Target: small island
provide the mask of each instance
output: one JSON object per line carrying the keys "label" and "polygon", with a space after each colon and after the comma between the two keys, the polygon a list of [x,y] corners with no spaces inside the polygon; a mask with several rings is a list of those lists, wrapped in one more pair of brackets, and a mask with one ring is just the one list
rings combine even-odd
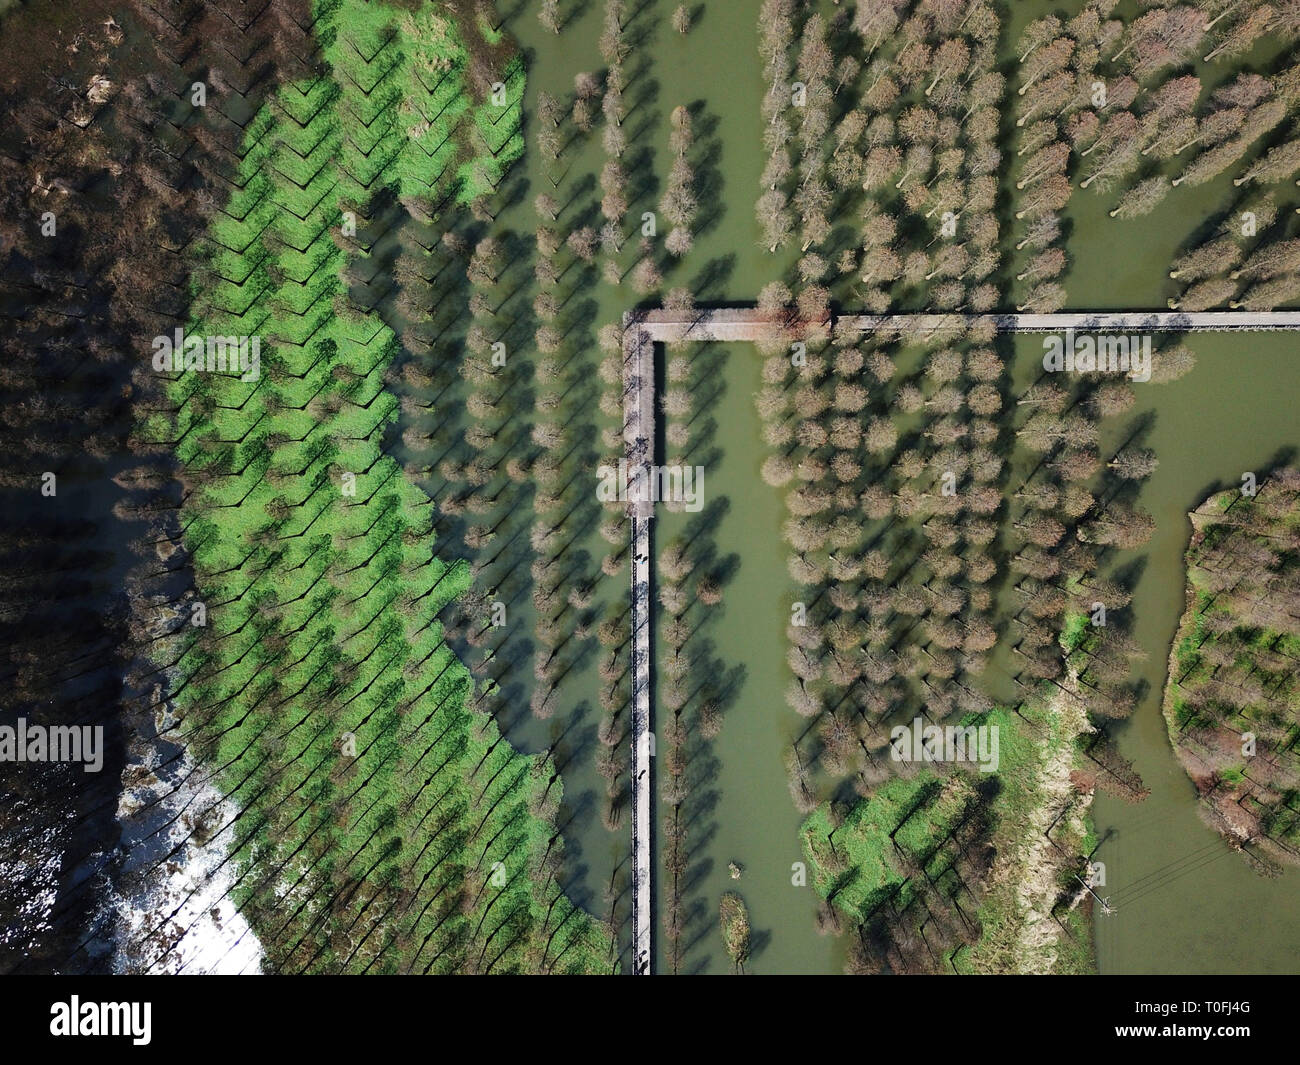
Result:
{"label": "small island", "polygon": [[1187,553],[1186,607],[1171,656],[1163,709],[1171,740],[1199,795],[1202,816],[1239,850],[1260,873],[1275,875],[1281,863],[1300,862],[1300,817],[1289,803],[1300,784],[1300,775],[1288,753],[1298,737],[1297,678],[1300,668],[1300,482],[1300,470],[1286,468],[1244,481],[1243,486],[1212,495],[1190,514],[1194,532]]}

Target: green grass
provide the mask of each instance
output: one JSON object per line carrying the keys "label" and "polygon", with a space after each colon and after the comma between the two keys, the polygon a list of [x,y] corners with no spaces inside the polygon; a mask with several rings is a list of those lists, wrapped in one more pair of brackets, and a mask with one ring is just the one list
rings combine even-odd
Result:
{"label": "green grass", "polygon": [[[401,346],[379,315],[350,306],[340,275],[355,257],[338,234],[345,209],[364,215],[383,192],[460,205],[484,190],[460,178],[473,161],[452,131],[459,115],[487,116],[464,84],[465,53],[453,24],[437,11],[333,0],[317,6],[330,76],[283,88],[250,124],[236,190],[211,227],[187,333],[261,336],[263,373],[255,383],[207,373],[183,373],[169,387],[174,410],[153,414],[144,431],[173,444],[189,493],[179,516],[209,625],[185,632],[171,676],[181,735],[210,767],[238,813],[230,848],[238,864],[236,897],[263,944],[270,968],[283,971],[609,971],[613,955],[606,932],[569,902],[559,883],[560,844],[552,820],[563,791],[553,764],[517,753],[476,705],[472,677],[443,641],[439,612],[469,586],[469,568],[439,559],[430,529],[430,502],[381,447],[399,407],[383,381]],[[500,174],[518,152],[522,63],[509,74],[514,111],[496,126]],[[428,93],[416,75],[444,74],[439,91]]]}
{"label": "green grass", "polygon": [[[952,894],[960,887],[951,868],[952,850],[947,837],[978,803],[976,787],[989,784],[984,774],[960,771],[945,778],[925,768],[912,776],[892,778],[853,806],[839,827],[832,829],[831,805],[823,802],[801,826],[801,839],[816,891],[856,924],[865,921],[888,899],[900,907],[908,904],[918,882],[915,871],[909,879],[909,862]],[[1075,744],[1076,738],[1051,712],[1027,706],[1021,712],[1047,736],[1046,748],[1013,711],[999,707],[981,718],[968,718],[962,724],[985,724],[999,729],[999,763],[991,798],[986,796],[990,843],[999,850],[1014,846],[1040,796],[1039,783],[1044,757],[1063,743]],[[983,894],[978,907],[979,940],[958,950],[952,965],[959,972],[996,971],[1001,963],[989,946],[1013,937],[1021,919],[1012,883]],[[1090,931],[1086,920],[1078,910],[1061,916],[1071,931],[1059,944],[1056,972],[1092,972]],[[1087,828],[1078,840],[1066,840],[1084,854],[1094,842]]]}

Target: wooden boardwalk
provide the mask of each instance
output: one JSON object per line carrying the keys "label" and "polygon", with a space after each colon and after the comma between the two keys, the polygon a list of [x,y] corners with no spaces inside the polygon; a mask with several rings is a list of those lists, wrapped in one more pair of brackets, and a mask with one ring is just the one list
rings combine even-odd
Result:
{"label": "wooden boardwalk", "polygon": [[998,332],[1063,332],[1068,329],[1081,333],[1112,333],[1300,330],[1300,311],[1247,312],[1240,311],[1181,312],[1177,311],[1110,311],[1106,312],[1059,312],[1048,314],[926,315],[880,316],[845,316],[834,320],[838,327],[855,326],[865,332],[894,328],[925,333],[965,327],[983,320],[991,320]]}
{"label": "wooden boardwalk", "polygon": [[629,504],[631,527],[631,618],[633,691],[632,766],[632,849],[633,853],[632,924],[633,973],[651,974],[652,943],[651,776],[650,770],[651,738],[652,617],[651,600],[651,520],[654,508],[648,491],[654,454],[655,426],[655,390],[652,334],[628,322],[624,329],[623,354],[624,446],[630,496],[644,489],[644,500]]}
{"label": "wooden boardwalk", "polygon": [[[820,327],[868,332],[891,331],[918,336],[969,328],[981,322],[992,322],[997,332],[1062,332],[1113,333],[1300,330],[1300,311],[1212,311],[1191,313],[1176,311],[1084,311],[1043,314],[1011,313],[972,314],[841,315],[829,317]],[[686,312],[655,310],[625,315],[625,327],[635,326],[653,342],[708,341],[755,341],[778,332],[787,325],[782,316],[751,309],[731,308]]]}
{"label": "wooden boardwalk", "polygon": [[[633,703],[632,756],[632,844],[633,856],[632,941],[634,974],[653,973],[652,775],[651,680],[653,673],[653,637],[651,587],[653,505],[648,491],[655,455],[655,344],[694,341],[751,342],[782,333],[791,326],[783,317],[748,308],[723,308],[686,312],[659,310],[629,312],[623,319],[623,433],[630,494],[636,501],[629,504],[631,524],[631,596]],[[864,315],[832,317],[804,328],[892,332],[920,338],[991,321],[998,332],[1042,332],[1113,333],[1300,330],[1300,311],[1120,312],[999,313],[982,315],[948,314]]]}

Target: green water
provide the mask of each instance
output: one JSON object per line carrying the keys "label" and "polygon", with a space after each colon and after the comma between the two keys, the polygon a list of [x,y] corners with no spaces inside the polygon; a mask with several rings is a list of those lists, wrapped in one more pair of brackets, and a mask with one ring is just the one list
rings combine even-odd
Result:
{"label": "green water", "polygon": [[[1107,429],[1107,443],[1116,447],[1138,415],[1154,417],[1147,440],[1162,460],[1138,501],[1157,518],[1158,532],[1144,550],[1117,557],[1116,565],[1143,564],[1129,613],[1146,656],[1133,670],[1149,687],[1131,721],[1118,728],[1120,745],[1152,791],[1147,801],[1132,807],[1100,795],[1093,808],[1115,914],[1096,918],[1097,961],[1102,972],[1293,971],[1300,944],[1300,872],[1269,881],[1256,877],[1197,817],[1193,790],[1169,746],[1159,709],[1169,645],[1182,609],[1188,510],[1218,484],[1236,484],[1242,471],[1264,469],[1281,447],[1300,446],[1300,424],[1289,397],[1300,396],[1300,355],[1287,335],[1189,337],[1200,363],[1190,375],[1172,386],[1139,386],[1139,405]],[[756,949],[747,970],[758,973],[839,972],[844,943],[815,934],[813,891],[791,885],[791,864],[802,859],[780,754],[802,723],[784,704],[784,632],[789,586],[780,534],[782,502],[757,476],[763,453],[751,396],[758,384],[758,356],[749,346],[712,345],[698,356],[718,361],[721,390],[712,403],[704,498],[727,506],[710,535],[718,557],[737,556],[719,606],[701,634],[718,669],[744,671],[721,733],[701,754],[705,782],[694,796],[699,809],[691,828],[685,972],[730,970],[717,929],[718,897],[726,890],[740,891],[750,911]],[[705,186],[697,244],[664,286],[688,285],[702,302],[746,302],[789,264],[760,248],[752,207],[763,162],[755,0],[697,5],[697,23],[684,39],[666,24],[674,3],[653,0],[633,10],[629,131],[634,189],[640,189],[628,219],[654,209],[667,166],[668,114],[679,102],[693,107]],[[1077,190],[1069,208],[1069,306],[1083,308],[1162,308],[1174,291],[1168,263],[1208,219],[1234,202],[1230,175],[1197,189],[1179,188],[1151,216],[1127,223],[1107,217],[1115,198]],[[603,6],[594,0],[558,38],[539,27],[530,5],[509,18],[511,30],[530,52],[529,112],[540,89],[567,95],[575,72],[602,68],[597,45]],[[610,834],[590,815],[570,826],[584,887],[593,898],[626,854],[626,833]],[[564,155],[569,168],[557,194],[563,202],[604,162],[598,135]],[[547,186],[537,151],[526,157],[527,199],[502,218],[526,233],[535,225],[527,200]],[[615,320],[638,300],[633,291],[593,284],[599,323]],[[1006,10],[1005,55],[1027,20],[1071,5],[1022,1]],[[1014,381],[1031,381],[1042,352],[1041,339],[1022,337],[1015,342]],[[578,757],[564,774],[571,796],[599,788],[589,757]],[[689,524],[690,516],[661,513],[655,533],[658,547]],[[597,682],[591,667],[571,682],[575,698],[592,698]],[[525,721],[516,729],[526,742],[544,743],[551,727]],[[622,594],[622,577],[603,582],[603,596]],[[733,860],[744,869],[739,881],[727,874]],[[589,190],[575,201],[575,212],[590,204]],[[1205,76],[1210,85],[1224,76],[1218,67]]]}
{"label": "green water", "polygon": [[[1113,623],[1128,625],[1146,657],[1132,662],[1132,676],[1145,690],[1131,719],[1112,728],[1122,753],[1133,762],[1151,793],[1141,804],[1128,804],[1099,792],[1092,807],[1100,846],[1094,858],[1106,866],[1106,886],[1097,891],[1113,903],[1113,914],[1093,913],[1098,969],[1103,973],[1293,972],[1300,945],[1300,870],[1270,881],[1257,876],[1198,816],[1195,794],[1168,741],[1161,706],[1169,649],[1184,606],[1184,553],[1192,530],[1186,513],[1216,489],[1239,484],[1242,472],[1261,472],[1300,447],[1300,421],[1285,396],[1300,395],[1300,359],[1295,337],[1285,334],[1194,334],[1185,340],[1198,356],[1195,370],[1173,385],[1136,385],[1137,402],[1129,412],[1103,426],[1102,453],[1110,454],[1140,429],[1140,443],[1155,450],[1161,464],[1144,485],[1137,502],[1156,519],[1156,533],[1141,550],[1114,553],[1103,568],[1116,578],[1137,573],[1131,605],[1110,615]],[[1041,373],[1042,339],[1028,334],[1015,339],[1014,388],[1022,390]],[[1004,650],[989,673],[999,696],[1014,697],[1014,686],[1003,682]],[[1019,455],[1015,470],[1022,476],[1030,464]]]}
{"label": "green water", "polygon": [[[717,423],[718,457],[705,467],[705,500],[709,506],[725,500],[725,512],[712,535],[719,556],[736,555],[736,569],[724,586],[724,600],[706,631],[713,657],[724,670],[744,668],[737,699],[725,712],[723,730],[708,750],[709,778],[703,794],[691,800],[708,813],[691,833],[702,840],[693,850],[691,898],[698,911],[688,933],[685,972],[730,972],[717,929],[718,899],[724,891],[740,892],[750,911],[754,950],[745,970],[756,973],[826,973],[840,970],[843,943],[815,933],[816,895],[810,886],[793,886],[792,865],[804,860],[797,833],[801,820],[786,787],[782,753],[805,723],[787,707],[783,693],[789,679],[785,657],[789,583],[781,524],[786,515],[780,495],[761,482],[759,468],[764,452],[751,395],[759,388],[760,357],[751,345],[707,345],[697,357],[718,360],[723,392],[708,410]],[[692,526],[692,515],[660,513],[656,531],[660,545]],[[743,869],[740,879],[732,880],[727,866],[733,861]]]}
{"label": "green water", "polygon": [[[1137,503],[1155,516],[1157,532],[1141,551],[1118,553],[1111,569],[1141,568],[1128,614],[1146,658],[1133,664],[1133,675],[1147,687],[1132,718],[1117,729],[1121,753],[1132,760],[1152,793],[1136,806],[1099,793],[1092,810],[1101,845],[1095,858],[1106,865],[1107,886],[1098,893],[1111,899],[1115,913],[1095,916],[1093,934],[1101,973],[1295,972],[1300,951],[1300,870],[1270,881],[1257,876],[1198,816],[1194,789],[1171,749],[1160,709],[1170,647],[1184,604],[1184,554],[1191,531],[1187,513],[1215,488],[1239,484],[1242,472],[1261,471],[1300,445],[1300,421],[1292,401],[1300,395],[1300,343],[1293,334],[1194,334],[1184,339],[1197,356],[1197,366],[1187,377],[1170,385],[1138,386],[1138,404],[1104,428],[1103,454],[1121,445],[1138,419],[1152,419],[1144,445],[1156,450],[1161,466],[1144,485]],[[1152,214],[1129,222],[1108,217],[1116,197],[1077,189],[1066,211],[1069,307],[1085,309],[1163,309],[1178,287],[1167,276],[1171,261],[1239,199],[1231,181],[1244,163],[1203,186],[1175,188]],[[1042,340],[1024,336],[1016,341],[1015,379],[1021,386],[1036,374]],[[1278,41],[1265,41],[1246,58],[1245,66],[1260,71],[1281,51]],[[1208,92],[1232,73],[1225,64],[1196,70]],[[1270,187],[1287,215],[1297,204],[1296,188],[1288,182]],[[1014,4],[1017,26],[1060,5]]]}
{"label": "green water", "polygon": [[1120,730],[1121,750],[1133,760],[1152,794],[1137,807],[1101,795],[1095,807],[1098,833],[1106,837],[1096,857],[1107,865],[1107,887],[1118,912],[1096,918],[1095,937],[1102,972],[1295,972],[1300,951],[1300,870],[1270,881],[1255,875],[1197,816],[1193,788],[1169,746],[1160,707],[1170,645],[1184,604],[1184,552],[1191,532],[1186,513],[1217,487],[1239,485],[1242,472],[1266,470],[1281,449],[1300,450],[1300,422],[1293,401],[1300,396],[1300,351],[1293,335],[1201,336],[1189,340],[1199,359],[1195,371],[1172,385],[1140,389],[1135,415],[1150,411],[1155,418],[1148,442],[1162,463],[1144,488],[1140,503],[1156,517],[1157,533],[1142,551],[1119,556],[1119,566],[1140,557],[1145,563],[1132,605],[1136,637],[1149,656],[1133,672],[1151,686],[1132,719]]}
{"label": "green water", "polygon": [[[757,477],[763,449],[751,396],[758,386],[758,355],[750,345],[712,345],[701,356],[720,363],[719,392],[702,416],[716,422],[706,466],[705,499],[726,501],[726,512],[710,535],[718,557],[738,556],[738,565],[724,585],[724,599],[700,635],[721,667],[745,671],[721,733],[706,753],[717,774],[692,799],[705,809],[692,826],[686,971],[729,971],[717,926],[718,897],[728,889],[743,894],[754,926],[753,972],[837,972],[842,944],[816,935],[813,922],[816,902],[812,889],[791,886],[791,864],[803,860],[796,832],[800,818],[789,798],[780,754],[800,721],[784,704],[784,600],[787,590],[781,499]],[[760,98],[763,90],[757,67],[756,3],[709,4],[686,37],[667,25],[675,4],[653,2],[639,8],[630,26],[629,157],[645,149],[646,157],[628,168],[632,188],[641,192],[627,213],[630,220],[656,208],[668,154],[669,112],[680,103],[692,108],[701,205],[695,247],[665,279],[665,287],[686,286],[702,301],[751,301],[764,283],[779,275],[787,263],[758,247],[753,211],[762,165]],[[566,96],[576,72],[602,68],[598,45],[603,6],[595,2],[557,38],[526,11],[510,21],[510,29],[530,53],[527,104],[532,114],[539,90]],[[581,858],[580,880],[592,898],[628,850],[626,833],[609,834],[596,818],[581,818],[568,833]],[[569,167],[556,196],[564,203],[605,161],[598,134],[561,158]],[[599,306],[597,323],[614,321],[640,301],[632,289],[599,283],[587,293]],[[587,757],[576,758],[565,774],[567,794],[590,794],[598,784]],[[527,200],[550,185],[538,152],[526,156]],[[691,517],[661,511],[655,536],[661,546]],[[512,736],[529,747],[546,742],[538,723],[521,721]],[[527,201],[501,218],[525,232],[535,224]],[[593,700],[598,681],[590,667],[567,688]],[[603,581],[602,595],[625,594],[623,576]],[[726,867],[734,860],[744,868],[742,879],[733,882]],[[572,206],[580,218],[589,192]]]}

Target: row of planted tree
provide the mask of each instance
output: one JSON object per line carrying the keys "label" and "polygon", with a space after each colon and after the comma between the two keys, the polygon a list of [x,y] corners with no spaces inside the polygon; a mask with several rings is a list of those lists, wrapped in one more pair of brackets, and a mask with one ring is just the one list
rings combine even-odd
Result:
{"label": "row of planted tree", "polygon": [[[593,658],[597,681],[596,769],[605,782],[600,815],[609,831],[623,833],[630,787],[628,760],[631,686],[627,570],[629,528],[624,503],[613,501],[602,510],[595,490],[597,466],[616,470],[621,459],[624,389],[622,323],[605,321],[592,335],[597,313],[593,284],[649,296],[661,288],[664,274],[691,252],[695,232],[706,223],[697,191],[697,163],[707,153],[693,133],[698,112],[679,105],[668,114],[666,181],[660,190],[654,176],[655,156],[646,136],[658,116],[647,111],[656,91],[643,58],[634,64],[629,38],[645,14],[613,0],[601,8],[600,72],[578,72],[566,96],[540,89],[530,134],[537,149],[534,232],[528,238],[486,219],[459,251],[468,258],[463,301],[472,318],[462,337],[449,310],[443,344],[464,342],[464,357],[427,374],[420,365],[407,365],[405,381],[418,395],[405,400],[412,472],[425,474],[439,510],[439,531],[471,560],[476,586],[459,603],[450,631],[485,684],[491,704],[505,712],[527,700],[535,717],[550,720],[561,769],[585,726]],[[705,446],[692,432],[691,360],[680,354],[669,368],[667,445],[676,450]],[[612,924],[625,909],[624,885],[617,874],[606,897]],[[689,307],[692,296],[684,288],[664,295],[667,306]],[[593,532],[609,546],[602,559],[592,560]],[[520,617],[530,621],[535,647],[519,638]],[[435,396],[444,401],[436,418],[427,413]],[[525,196],[522,184],[504,198],[513,203]],[[707,529],[695,548],[707,549]],[[408,302],[428,306],[419,294]]]}
{"label": "row of planted tree", "polygon": [[[537,140],[551,186],[534,200],[539,219],[537,283],[545,287],[558,272],[548,262],[562,247],[588,265],[599,259],[599,279],[633,295],[610,294],[616,303],[660,294],[665,308],[690,313],[697,297],[707,296],[708,282],[664,290],[665,278],[689,260],[697,235],[711,225],[719,209],[701,187],[712,148],[697,136],[697,125],[707,124],[708,114],[699,106],[674,105],[667,115],[667,155],[655,153],[645,138],[661,116],[647,111],[655,96],[651,64],[631,44],[649,31],[653,14],[618,0],[605,0],[598,46],[605,67],[598,74],[578,73],[568,100],[539,92]],[[710,922],[710,910],[689,897],[694,868],[703,858],[692,846],[692,838],[707,838],[711,804],[709,743],[720,730],[723,711],[737,691],[735,674],[712,656],[705,632],[711,608],[720,602],[728,570],[716,558],[712,537],[726,500],[712,496],[706,512],[688,523],[689,532],[662,548],[657,569],[661,653],[657,657],[659,710],[670,717],[656,723],[660,842],[662,848],[661,925],[665,940],[664,969],[680,971],[695,927]],[[597,632],[604,647],[599,665],[603,772],[609,781],[605,822],[615,828],[629,789],[624,754],[629,738],[631,689],[626,560],[630,530],[625,502],[611,501],[598,528],[611,549],[600,566],[617,604]],[[712,446],[707,411],[717,391],[709,386],[719,369],[706,345],[688,344],[669,352],[662,397],[664,462],[670,466],[698,463]],[[622,322],[605,322],[598,330],[599,365],[600,463],[613,470],[624,456],[622,427],[626,384]],[[595,211],[583,211],[581,195],[592,186],[571,172],[588,165],[597,170]],[[600,164],[582,154],[600,124]],[[671,27],[683,35],[691,26],[685,9],[675,12]],[[589,488],[593,464],[575,466]],[[589,286],[594,277],[583,275],[574,287]]]}
{"label": "row of planted tree", "polygon": [[[553,757],[518,755],[491,717],[493,686],[478,687],[446,641],[441,618],[476,576],[434,537],[435,517],[480,509],[444,490],[435,513],[416,481],[424,466],[389,457],[400,383],[407,420],[440,410],[451,277],[499,273],[490,241],[476,238],[499,206],[506,173],[521,151],[522,65],[490,10],[410,11],[344,2],[317,5],[303,44],[321,46],[315,77],[286,78],[243,125],[206,238],[192,249],[196,298],[184,323],[189,333],[263,338],[261,373],[251,379],[191,372],[174,374],[139,433],[141,446],[177,454],[181,493],[137,511],[150,519],[147,546],[192,565],[196,585],[181,604],[159,602],[152,661],[133,676],[162,718],[161,734],[199,756],[192,772],[216,783],[222,795],[202,823],[235,863],[234,895],[277,971],[606,971],[616,962],[611,938],[567,899],[558,826],[562,789]],[[146,930],[138,964],[159,964],[185,933],[163,922]],[[487,546],[491,529],[470,532]]]}
{"label": "row of planted tree", "polygon": [[[1102,453],[1101,425],[1134,405],[1134,384],[1103,374],[1013,382],[1003,365],[1012,347],[986,319],[925,332],[907,324],[869,335],[824,325],[830,301],[874,310],[981,311],[1004,306],[1011,281],[1000,257],[1008,239],[998,221],[1000,105],[1008,90],[996,68],[1001,25],[993,8],[981,3],[865,3],[829,24],[783,0],[768,0],[760,15],[760,47],[769,91],[763,104],[770,155],[757,210],[773,251],[800,233],[802,255],[788,280],[767,285],[758,302],[779,327],[765,346],[764,387],[755,398],[769,452],[762,477],[785,491],[791,596],[788,702],[807,721],[787,752],[791,794],[810,815],[848,786],[865,802],[914,769],[891,758],[889,728],[918,714],[933,722],[989,719],[988,672],[1010,674],[1023,700],[1066,699],[1079,706],[1080,791],[1101,785],[1133,800],[1143,794],[1140,780],[1088,722],[1127,716],[1135,704],[1126,665],[1137,649],[1123,632],[1124,583],[1098,575],[1112,552],[1139,547],[1151,533],[1151,518],[1132,504],[1135,485],[1155,467],[1135,424],[1122,447]],[[1056,310],[1064,301],[1060,211],[1068,197],[1071,155],[1101,155],[1084,183],[1105,185],[1118,172],[1102,132],[1059,145],[1049,123],[1087,123],[1073,90],[1091,76],[1108,36],[1125,37],[1119,22],[1078,50],[1050,19],[1027,30],[1018,71],[1022,158],[1012,211],[1023,224],[1015,250],[1031,250],[1015,280],[1027,283],[1021,309]],[[858,926],[857,967],[899,964],[948,969],[953,955],[914,936],[942,907],[907,892],[878,897],[879,911],[845,910]],[[1175,344],[1154,353],[1152,381],[1173,380],[1191,368],[1192,353]],[[980,898],[996,869],[947,883],[949,905]],[[1140,39],[1152,20],[1131,31],[1135,83],[1161,70]],[[1111,5],[1090,5],[1077,21],[1101,24]],[[958,920],[962,942],[979,942],[979,924]],[[826,827],[828,853],[852,803]],[[1128,106],[1128,86],[1110,87],[1109,106]],[[1069,909],[1078,903],[1077,884],[1052,903]],[[836,230],[823,221],[857,216],[857,228]],[[1022,716],[1020,726],[1041,734],[1044,718]],[[1077,849],[1066,861],[1071,875],[1082,867]],[[986,840],[999,829],[986,817]],[[1152,140],[1166,131],[1149,123]]]}
{"label": "row of planted tree", "polygon": [[[1113,199],[1110,217],[1129,220],[1151,213],[1174,189],[1204,185],[1238,167],[1234,185],[1275,183],[1300,170],[1300,149],[1288,134],[1278,134],[1296,102],[1300,76],[1284,50],[1282,62],[1225,76],[1219,67],[1242,61],[1257,47],[1289,49],[1300,35],[1300,24],[1293,12],[1264,3],[1143,4],[1143,12],[1125,23],[1108,0],[1092,0],[1068,21],[1051,14],[1029,23],[1018,42],[1016,220],[1023,222],[1017,248],[1041,249],[1016,278],[1038,278],[1044,260],[1058,273],[1065,263],[1061,213],[1069,202],[1075,183]],[[1295,298],[1294,284],[1273,261],[1258,262],[1238,277],[1257,282],[1245,290],[1240,306],[1268,310]],[[1190,311],[1228,305],[1243,287],[1216,276],[1213,282],[1190,286],[1172,306]],[[1230,232],[1251,237],[1271,224],[1277,212],[1268,195],[1258,195],[1232,213]],[[1064,289],[1054,285],[1021,298],[1028,310],[1055,310],[1063,303]],[[1242,257],[1239,252],[1218,271],[1200,272],[1192,263],[1181,276],[1189,282],[1205,282],[1214,273],[1226,274]],[[1242,212],[1253,210],[1260,215],[1243,221]]]}

